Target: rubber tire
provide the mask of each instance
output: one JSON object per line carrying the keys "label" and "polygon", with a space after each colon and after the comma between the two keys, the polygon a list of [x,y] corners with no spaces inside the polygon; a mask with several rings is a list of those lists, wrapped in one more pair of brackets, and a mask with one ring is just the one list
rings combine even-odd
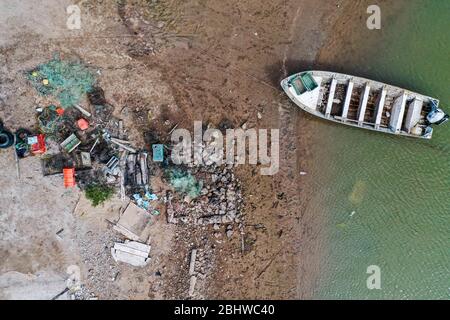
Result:
{"label": "rubber tire", "polygon": [[0,132],[0,149],[5,149],[11,147],[14,143],[14,137],[11,133],[7,131],[2,131],[4,132]]}

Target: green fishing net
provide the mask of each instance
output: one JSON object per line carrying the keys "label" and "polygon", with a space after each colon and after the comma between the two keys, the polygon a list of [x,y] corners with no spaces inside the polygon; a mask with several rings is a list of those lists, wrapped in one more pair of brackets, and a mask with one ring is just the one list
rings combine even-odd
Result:
{"label": "green fishing net", "polygon": [[169,182],[174,188],[176,192],[187,195],[193,199],[199,196],[201,192],[203,185],[202,181],[197,181],[196,178],[186,171],[176,168],[168,170],[168,174]]}
{"label": "green fishing net", "polygon": [[80,101],[83,95],[92,90],[95,80],[94,76],[89,68],[77,62],[61,60],[59,57],[55,57],[46,63],[40,65],[34,70],[28,73],[27,77],[39,93],[43,95],[51,95],[57,98],[63,108],[72,106]]}
{"label": "green fishing net", "polygon": [[52,105],[44,109],[42,113],[38,116],[38,120],[39,126],[41,130],[43,133],[51,135],[56,133],[59,129],[62,121],[62,117],[60,117],[56,111],[56,107]]}

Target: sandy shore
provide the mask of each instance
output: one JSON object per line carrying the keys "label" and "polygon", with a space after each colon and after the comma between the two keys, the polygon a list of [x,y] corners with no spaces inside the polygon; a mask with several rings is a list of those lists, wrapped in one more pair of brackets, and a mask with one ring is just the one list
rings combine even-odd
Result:
{"label": "sandy shore", "polygon": [[[331,31],[340,16],[354,2],[304,1],[283,2],[261,1],[232,2],[210,1],[207,7],[200,10],[194,20],[201,24],[200,35],[190,43],[191,49],[180,56],[178,49],[166,52],[157,64],[165,78],[169,78],[177,102],[191,119],[217,124],[225,120],[236,126],[246,123],[248,127],[267,128],[279,128],[281,140],[280,153],[280,172],[272,177],[260,176],[253,167],[242,167],[238,171],[245,187],[246,206],[245,231],[243,237],[246,248],[242,253],[240,239],[236,238],[221,247],[217,256],[218,269],[206,295],[212,298],[270,298],[279,299],[312,298],[320,272],[322,243],[320,237],[322,222],[320,212],[311,211],[309,205],[310,176],[300,176],[300,171],[307,171],[314,159],[310,152],[310,145],[315,142],[309,130],[316,123],[290,103],[279,88],[279,80],[289,74],[314,67],[319,50],[333,35]],[[262,120],[257,118],[258,112],[262,115]]]}
{"label": "sandy shore", "polygon": [[[2,49],[3,79],[0,115],[11,129],[33,126],[34,104],[41,103],[27,87],[23,72],[50,58],[51,52],[60,51],[67,57],[77,56],[101,70],[100,84],[105,90],[106,98],[117,107],[115,112],[123,118],[130,137],[139,147],[145,144],[144,133],[161,129],[148,121],[148,111],[161,110],[161,119],[191,130],[195,119],[218,126],[225,124],[238,127],[244,124],[249,128],[280,129],[280,171],[274,176],[260,176],[258,166],[239,166],[236,173],[242,181],[246,201],[244,232],[229,239],[211,239],[215,270],[211,271],[199,297],[234,299],[280,299],[313,298],[320,271],[322,246],[319,232],[322,216],[308,206],[312,176],[301,176],[300,171],[307,172],[314,158],[309,148],[314,141],[310,130],[316,124],[289,101],[279,87],[279,81],[288,74],[315,67],[318,51],[333,37],[332,31],[342,13],[353,7],[353,1],[304,0],[276,1],[249,0],[244,2],[211,0],[200,5],[194,0],[165,2],[149,11],[142,10],[145,1],[126,1],[116,8],[112,2],[105,7],[93,1],[84,2],[82,9],[90,13],[86,28],[76,37],[65,29],[63,23],[56,9],[49,9],[49,21],[62,22],[48,34],[45,24],[33,30],[22,18],[9,19],[12,27],[3,34],[11,38]],[[8,236],[8,245],[0,253],[5,260],[0,269],[1,273],[16,270],[31,273],[49,269],[64,272],[67,264],[84,264],[87,276],[91,269],[99,268],[89,281],[92,288],[100,290],[99,298],[186,298],[188,282],[183,278],[186,273],[186,259],[192,243],[200,242],[198,232],[187,235],[183,242],[167,241],[156,250],[154,262],[148,270],[132,271],[120,265],[120,279],[101,288],[95,274],[110,279],[110,255],[88,251],[83,257],[86,248],[106,248],[111,241],[102,236],[108,227],[104,219],[117,215],[117,207],[106,206],[103,213],[81,218],[71,212],[79,194],[67,194],[57,186],[57,179],[43,180],[39,175],[39,162],[32,158],[26,172],[30,183],[23,200],[5,198],[0,207],[6,214],[0,230]],[[61,214],[55,220],[51,204],[42,204],[35,210],[33,185],[42,187],[39,195],[57,201]],[[9,159],[11,155],[1,154],[10,167],[4,179],[10,182],[11,195],[26,182],[15,183],[14,164]],[[148,22],[164,15],[168,37],[156,37]],[[34,258],[25,242],[44,243],[46,256]],[[61,227],[67,231],[62,242],[54,234]],[[29,231],[29,219],[39,221],[39,228]],[[172,236],[176,231],[166,229],[161,219],[161,228]],[[154,276],[163,269],[164,277]],[[16,226],[17,232],[10,229],[11,222]],[[24,3],[23,12],[30,12]],[[18,36],[16,27],[23,30]],[[21,211],[27,213],[21,216],[16,213]],[[51,264],[57,258],[58,265]]]}

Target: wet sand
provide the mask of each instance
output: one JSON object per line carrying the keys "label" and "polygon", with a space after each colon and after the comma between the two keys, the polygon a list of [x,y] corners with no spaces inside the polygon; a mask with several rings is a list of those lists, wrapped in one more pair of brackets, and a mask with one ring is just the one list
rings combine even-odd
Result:
{"label": "wet sand", "polygon": [[[301,111],[289,101],[279,87],[279,81],[284,77],[295,72],[315,68],[317,54],[324,44],[335,36],[332,32],[341,14],[348,8],[360,8],[352,5],[354,1],[304,1],[241,1],[209,1],[206,7],[185,7],[185,14],[190,17],[182,28],[188,29],[194,20],[200,26],[187,51],[176,47],[157,59],[144,59],[159,70],[171,85],[177,104],[186,115],[182,125],[190,130],[195,119],[218,126],[225,121],[237,127],[245,123],[248,128],[280,128],[280,172],[273,176],[260,176],[258,167],[246,166],[238,168],[238,174],[243,182],[246,202],[244,234],[218,247],[217,262],[218,267],[206,295],[211,298],[284,299],[313,298],[320,272],[323,243],[321,231],[323,223],[320,212],[313,211],[309,205],[310,192],[315,177],[300,175],[300,171],[307,171],[314,159],[310,146],[316,142],[311,133],[317,121]],[[258,112],[263,116],[260,120],[257,116]]]}
{"label": "wet sand", "polygon": [[[134,48],[135,58],[142,61],[149,68],[157,69],[169,85],[179,112],[180,126],[192,131],[194,120],[220,127],[225,124],[234,127],[245,125],[249,128],[276,128],[280,130],[280,170],[275,176],[260,176],[258,167],[244,166],[237,168],[237,174],[242,181],[246,200],[244,233],[229,240],[218,240],[216,249],[216,269],[204,294],[208,298],[278,299],[313,298],[323,263],[323,253],[326,249],[323,213],[319,205],[310,203],[315,187],[314,176],[300,174],[313,166],[316,159],[311,146],[320,142],[313,135],[319,121],[302,112],[291,103],[279,87],[279,81],[288,75],[299,71],[318,68],[318,54],[323,47],[331,47],[336,50],[345,45],[347,34],[340,32],[336,35],[336,28],[343,24],[360,23],[367,10],[362,1],[258,1],[252,0],[244,2],[213,0],[201,5],[194,1],[170,2],[162,10],[176,17],[176,29],[189,36],[177,41],[174,48],[166,49],[154,56],[148,56],[138,43]],[[138,34],[143,32],[129,24],[130,31]]]}
{"label": "wet sand", "polygon": [[[198,120],[218,126],[226,124],[236,127],[246,124],[247,128],[280,129],[280,170],[275,176],[261,176],[257,165],[237,167],[237,174],[242,181],[246,201],[244,231],[241,237],[236,231],[231,240],[223,239],[215,245],[215,269],[203,294],[206,298],[245,299],[280,299],[313,298],[322,263],[323,241],[323,217],[309,201],[314,188],[314,176],[300,175],[300,171],[308,172],[315,159],[310,147],[317,142],[312,132],[319,122],[301,111],[289,101],[279,86],[279,81],[284,77],[295,72],[317,67],[317,53],[326,43],[335,38],[334,29],[342,13],[362,9],[353,5],[353,1],[304,0],[276,1],[257,0],[241,1],[167,1],[161,15],[172,17],[170,26],[179,36],[172,37],[168,46],[162,43],[154,55],[151,46],[158,47],[158,41],[148,41],[145,24],[139,24],[142,4],[137,0],[116,9],[112,3],[109,13],[113,19],[104,18],[106,37],[100,40],[71,38],[40,42],[39,50],[30,55],[25,47],[16,48],[14,70],[37,65],[49,52],[58,50],[70,54],[76,54],[103,67],[104,79],[102,85],[107,93],[107,98],[122,109],[137,110],[125,121],[135,139],[143,143],[142,133],[153,129],[148,120],[148,111],[157,105],[163,109],[162,120],[169,119],[192,131],[194,121]],[[5,118],[16,125],[28,125],[28,119],[33,119],[32,94],[28,92],[28,100],[10,104],[23,107],[24,112],[7,114],[10,110],[5,108]],[[183,267],[185,252],[177,252],[173,266],[173,274],[178,274]],[[142,286],[132,286],[126,297],[150,297]],[[93,2],[86,2],[92,12],[102,14],[104,8]],[[88,21],[94,34],[99,28],[97,19]],[[33,33],[22,35],[21,40],[32,42]],[[162,296],[184,298],[184,293],[177,293]],[[127,19],[136,11],[136,19]],[[134,292],[134,288],[139,288],[139,296]],[[168,281],[167,288],[174,282]]]}

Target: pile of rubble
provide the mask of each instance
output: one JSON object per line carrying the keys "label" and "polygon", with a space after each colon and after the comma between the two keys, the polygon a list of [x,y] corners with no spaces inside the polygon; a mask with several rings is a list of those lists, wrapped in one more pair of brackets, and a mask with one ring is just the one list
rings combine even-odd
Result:
{"label": "pile of rubble", "polygon": [[211,262],[211,256],[212,252],[203,248],[195,248],[191,250],[189,264],[189,288],[188,295],[191,297],[198,295],[198,290],[196,290],[196,286],[198,286],[198,280],[205,280],[210,271],[212,267]]}
{"label": "pile of rubble", "polygon": [[[65,101],[36,108],[39,135],[23,130],[16,133],[15,150],[18,158],[42,153],[43,175],[63,174],[65,187],[77,186],[86,192],[92,184],[104,185],[111,190],[120,190],[121,199],[129,203],[121,209],[117,221],[107,221],[114,226],[105,232],[79,230],[78,240],[81,248],[80,252],[88,274],[86,285],[70,292],[72,299],[94,299],[98,296],[110,297],[110,292],[114,292],[121,269],[118,262],[140,267],[146,266],[151,261],[149,228],[156,216],[166,213],[167,223],[180,225],[178,229],[185,237],[179,242],[177,232],[174,239],[183,245],[181,252],[185,253],[186,246],[193,250],[192,236],[201,234],[204,243],[192,251],[189,272],[189,296],[198,295],[199,289],[214,265],[215,243],[220,243],[218,230],[222,228],[228,238],[232,237],[236,224],[241,231],[243,227],[242,210],[244,206],[240,180],[235,176],[233,164],[216,165],[182,166],[173,164],[170,156],[171,144],[162,145],[157,138],[142,149],[134,146],[128,139],[122,120],[113,115],[114,107],[106,101],[103,90],[95,85],[94,78],[87,79],[92,86],[78,93],[74,99],[69,95],[58,96],[62,82],[66,86],[71,81],[57,82],[57,71],[45,73],[45,68],[30,72],[30,80],[40,93]],[[65,66],[68,74],[75,67],[84,71],[81,65],[75,65],[57,60]],[[87,97],[87,103],[81,103],[84,93]],[[188,279],[183,274],[182,288]],[[206,153],[208,146],[202,146]],[[205,232],[211,232],[212,238]]]}
{"label": "pile of rubble", "polygon": [[83,266],[87,271],[87,279],[83,280],[83,285],[78,290],[74,290],[75,299],[91,299],[97,296],[111,298],[113,293],[118,291],[116,289],[116,280],[120,273],[120,268],[114,261],[112,256],[110,250],[106,250],[113,243],[121,240],[119,236],[111,229],[105,230],[101,232],[97,231],[87,231],[79,225],[77,231],[78,236],[77,238],[80,248],[80,253],[83,260]]}
{"label": "pile of rubble", "polygon": [[241,209],[243,206],[243,201],[240,183],[234,174],[232,165],[223,165],[221,166],[213,165],[209,166],[196,167],[188,170],[192,174],[205,177],[204,186],[201,190],[201,195],[197,198],[192,200],[183,198],[176,198],[172,192],[167,192],[167,216],[168,222],[176,224],[181,223],[198,225],[229,224],[234,222],[239,223],[241,216]]}
{"label": "pile of rubble", "polygon": [[[149,179],[147,156],[147,151],[135,149],[126,138],[126,131],[123,127],[123,121],[112,115],[115,108],[106,101],[103,89],[95,85],[95,79],[93,74],[79,62],[73,63],[58,59],[54,59],[47,64],[40,66],[28,74],[31,82],[41,94],[60,100],[53,105],[36,108],[41,141],[43,145],[41,153],[47,153],[42,159],[43,163],[44,176],[64,173],[64,187],[72,187],[76,184],[83,190],[92,185],[96,185],[119,188],[122,200],[127,196],[142,206],[146,201],[140,201],[141,197],[150,194],[148,189]],[[83,92],[78,92],[70,86],[79,74],[88,79],[83,82]],[[82,106],[79,102],[82,94],[86,94],[89,104]],[[60,92],[73,92],[77,94],[75,98],[67,94],[60,96]],[[21,150],[20,156],[27,152]],[[32,134],[24,131],[29,137]],[[58,68],[61,64],[64,68]]]}

